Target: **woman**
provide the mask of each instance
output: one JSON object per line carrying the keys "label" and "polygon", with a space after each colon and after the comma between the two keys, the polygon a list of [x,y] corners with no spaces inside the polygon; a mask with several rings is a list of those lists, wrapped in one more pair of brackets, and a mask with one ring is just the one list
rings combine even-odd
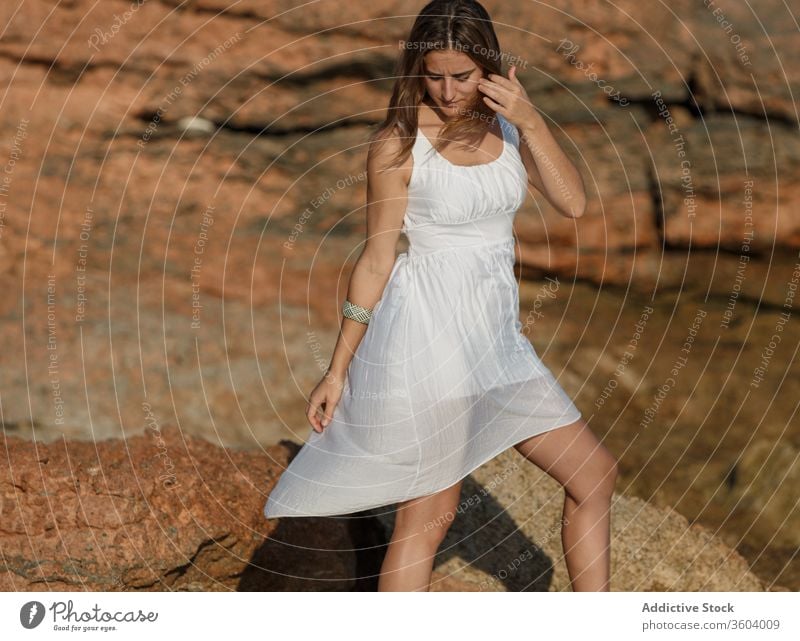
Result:
{"label": "woman", "polygon": [[[368,155],[367,240],[351,276],[339,338],[326,374],[310,395],[307,414],[314,431],[270,493],[264,510],[267,517],[340,515],[396,503],[395,527],[379,577],[379,591],[429,590],[433,559],[453,519],[464,477],[510,446],[558,480],[565,488],[562,540],[573,590],[609,590],[609,510],[616,474],[616,460],[589,430],[581,415],[521,333],[512,222],[531,184],[564,216],[578,218],[584,213],[585,197],[581,177],[548,130],[511,68],[507,77],[501,76],[499,45],[489,15],[478,2],[459,0],[434,0],[422,10],[404,44],[387,117],[371,140]],[[409,237],[409,251],[394,256],[400,232]]]}

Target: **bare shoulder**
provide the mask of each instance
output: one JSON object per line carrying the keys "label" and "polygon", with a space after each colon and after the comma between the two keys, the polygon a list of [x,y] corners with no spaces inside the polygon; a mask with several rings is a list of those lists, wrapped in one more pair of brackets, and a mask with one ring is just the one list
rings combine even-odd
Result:
{"label": "bare shoulder", "polygon": [[372,140],[369,145],[367,159],[367,168],[369,176],[373,178],[384,176],[393,182],[402,180],[404,184],[408,183],[413,162],[412,154],[408,153],[402,162],[396,163],[395,161],[400,153],[405,139],[395,126],[391,131],[383,132]]}

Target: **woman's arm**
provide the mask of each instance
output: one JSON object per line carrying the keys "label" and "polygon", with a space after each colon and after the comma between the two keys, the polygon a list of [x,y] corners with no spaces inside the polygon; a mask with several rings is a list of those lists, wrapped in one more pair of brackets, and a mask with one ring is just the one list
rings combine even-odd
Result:
{"label": "woman's arm", "polygon": [[502,115],[517,128],[520,134],[520,154],[528,176],[528,182],[539,190],[552,205],[564,216],[575,218],[582,216],[585,210],[586,200],[584,184],[580,173],[563,151],[549,130],[543,118],[531,103],[526,91],[516,75],[516,67],[510,66],[508,78],[495,74],[489,74],[487,78],[480,78],[477,88],[484,93],[483,100],[494,110]]}
{"label": "woman's arm", "polygon": [[[368,151],[367,166],[366,242],[350,276],[346,299],[368,309],[373,309],[381,297],[396,259],[396,247],[406,210],[408,184],[412,162],[411,154],[399,166],[388,168],[388,160],[398,152],[401,142],[399,138],[384,137],[371,143]],[[343,316],[339,333],[329,367],[317,388],[312,392],[307,410],[308,418],[313,428],[320,432],[330,421],[341,394],[348,367],[367,329],[366,325]]]}
{"label": "woman's arm", "polygon": [[542,193],[548,201],[563,215],[567,217],[578,218],[584,214],[586,203],[585,187],[580,173],[563,151],[541,116],[537,111],[520,129],[520,155],[528,175],[528,182]]}

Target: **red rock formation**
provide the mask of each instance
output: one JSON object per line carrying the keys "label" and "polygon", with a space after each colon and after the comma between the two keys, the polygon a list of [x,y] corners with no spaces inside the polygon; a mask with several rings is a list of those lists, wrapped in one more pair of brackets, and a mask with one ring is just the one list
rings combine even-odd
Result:
{"label": "red rock formation", "polygon": [[[266,521],[262,509],[268,493],[298,447],[288,442],[260,451],[234,451],[169,429],[123,440],[40,443],[9,437],[0,439],[6,464],[0,468],[0,589],[5,591],[264,590],[374,590],[391,526],[391,510],[368,511],[340,518],[288,518]],[[542,534],[546,514],[556,509],[551,497],[554,481],[530,483],[545,474],[532,465],[519,466],[513,477],[500,486],[487,475],[521,458],[511,450],[476,473],[492,492],[488,493],[470,477],[464,489],[487,497],[457,520],[460,544],[444,546],[432,587],[433,591],[462,591],[512,589],[529,575],[540,577],[529,589],[563,589],[564,561],[558,561],[554,584],[544,580],[559,545],[555,530]],[[616,590],[692,590],[703,584],[708,589],[764,589],[741,557],[698,525],[692,527],[678,514],[644,505],[641,500],[618,497],[614,523]],[[509,557],[491,538],[508,528],[517,529],[516,518],[525,530],[508,540],[514,545],[545,546],[546,553],[527,554],[534,562],[516,574],[507,586],[505,580],[486,581],[493,564]],[[536,505],[541,518],[534,522],[524,515]],[[684,567],[684,558],[693,558],[694,569]],[[486,528],[487,519],[496,525]]]}
{"label": "red rock formation", "polygon": [[[397,45],[410,27],[409,5],[398,0],[304,5],[281,2],[200,0],[178,10],[174,2],[150,0],[117,25],[121,3],[27,1],[1,4],[0,74],[6,87],[0,118],[6,133],[0,152],[0,348],[9,367],[0,368],[5,433],[48,441],[120,437],[144,431],[142,403],[146,398],[158,417],[175,414],[184,432],[244,448],[302,436],[303,395],[320,376],[334,339],[349,269],[364,237],[366,134],[384,114]],[[774,331],[774,321],[753,310],[783,306],[800,244],[800,138],[795,97],[800,95],[797,24],[782,0],[716,0],[713,10],[693,1],[600,3],[590,0],[529,3],[487,1],[504,51],[519,58],[521,82],[582,170],[591,197],[587,213],[580,221],[562,219],[535,193],[517,217],[521,273],[643,292],[656,304],[679,291],[673,317],[692,316],[696,297],[717,308],[735,305],[733,333],[714,343],[714,359],[692,362],[702,394],[681,391],[699,417],[713,412],[712,449],[718,456],[716,433],[726,433],[725,455],[735,461],[765,411],[755,402],[737,410],[735,402]],[[556,356],[573,356],[574,382],[588,408],[613,372],[638,310],[618,325],[620,301],[602,289],[581,290],[559,323],[537,327],[540,344],[571,339]],[[648,347],[628,374],[634,380],[606,420],[633,461],[650,456],[634,424],[650,400],[638,398],[664,380],[652,373],[686,332],[670,325]],[[773,360],[761,394],[797,377],[788,348]],[[699,519],[707,490],[687,480],[667,490]],[[769,440],[793,414],[789,394],[770,400]],[[745,512],[742,532],[765,528],[749,546],[770,538],[779,513],[766,520]],[[796,559],[797,540],[788,540],[771,566],[781,573]],[[166,567],[197,554],[210,554],[196,535]],[[689,215],[683,160],[689,160],[694,217]],[[694,420],[686,416],[680,439],[695,443]],[[725,475],[720,462],[706,480],[711,492]],[[714,518],[715,526],[731,528],[727,505]],[[648,470],[658,486],[671,472],[669,467]],[[125,586],[147,585],[153,576],[131,577]],[[770,555],[756,545],[750,560],[761,562]],[[105,509],[93,509],[88,519],[104,518]],[[605,86],[626,101],[609,99]],[[751,260],[740,270],[743,251]]]}
{"label": "red rock formation", "polygon": [[295,523],[265,520],[262,511],[267,495],[287,461],[291,447],[275,446],[263,451],[233,451],[170,429],[124,440],[114,439],[94,443],[62,441],[48,445],[15,438],[2,438],[3,459],[9,463],[0,467],[0,547],[2,554],[0,589],[7,591],[112,590],[219,590],[358,589],[370,580],[357,578],[374,557],[368,549],[357,557],[351,550],[375,546],[380,528],[370,517],[349,522],[336,519],[312,519]]}

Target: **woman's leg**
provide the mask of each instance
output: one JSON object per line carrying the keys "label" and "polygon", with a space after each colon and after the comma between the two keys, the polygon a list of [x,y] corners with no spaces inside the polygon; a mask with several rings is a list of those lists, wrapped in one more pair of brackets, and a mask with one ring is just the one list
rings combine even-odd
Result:
{"label": "woman's leg", "polygon": [[571,424],[545,432],[518,443],[515,447],[525,458],[536,464],[565,487],[565,498],[563,511],[562,540],[566,563],[573,591],[609,591],[610,569],[610,505],[617,474],[617,460],[591,431],[585,422],[581,419]]}
{"label": "woman's leg", "polygon": [[434,557],[451,524],[455,517],[463,480],[450,487],[433,494],[403,502],[397,504],[394,530],[383,562],[377,591],[429,591]]}

